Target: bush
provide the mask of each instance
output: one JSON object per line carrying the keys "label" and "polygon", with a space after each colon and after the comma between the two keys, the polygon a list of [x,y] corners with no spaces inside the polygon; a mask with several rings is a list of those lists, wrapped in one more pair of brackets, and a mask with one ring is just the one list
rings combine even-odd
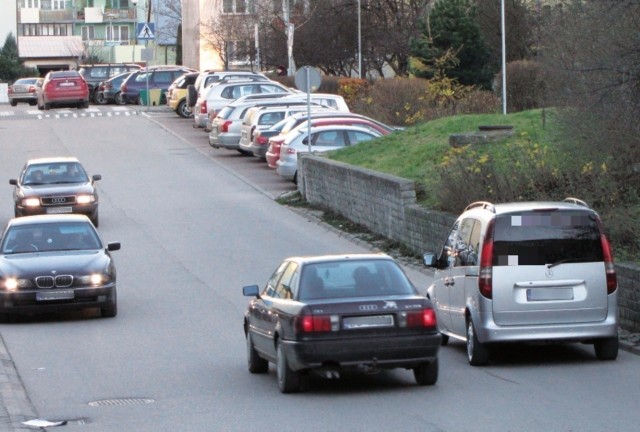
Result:
{"label": "bush", "polygon": [[[510,112],[516,112],[544,107],[545,105],[548,86],[545,72],[541,64],[533,61],[524,60],[512,61],[506,65],[507,109]],[[502,88],[502,71],[496,75],[494,82],[494,89],[501,100]]]}

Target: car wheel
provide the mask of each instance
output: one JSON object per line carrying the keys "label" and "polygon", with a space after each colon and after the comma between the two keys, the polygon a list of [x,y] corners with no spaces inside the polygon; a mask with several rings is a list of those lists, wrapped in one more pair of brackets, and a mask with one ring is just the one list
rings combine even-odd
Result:
{"label": "car wheel", "polygon": [[423,363],[413,369],[415,379],[417,384],[422,386],[427,385],[433,385],[437,382],[438,376],[438,359],[436,358],[431,362]]}
{"label": "car wheel", "polygon": [[99,105],[103,105],[107,104],[107,99],[105,98],[103,93],[98,91],[98,92],[95,93],[93,99],[94,103],[98,104]]}
{"label": "car wheel", "polygon": [[257,374],[266,373],[268,370],[268,361],[260,357],[254,347],[252,341],[251,335],[249,332],[246,337],[247,350],[248,370],[252,373]]}
{"label": "car wheel", "polygon": [[122,92],[117,92],[114,96],[114,100],[117,105],[125,105],[126,103],[126,101],[121,93]]}
{"label": "car wheel", "polygon": [[277,349],[277,372],[278,386],[282,394],[283,393],[292,393],[298,391],[300,386],[300,375],[289,367],[282,342],[278,342]]}
{"label": "car wheel", "polygon": [[193,117],[193,113],[191,109],[187,104],[186,100],[182,100],[178,105],[177,109],[176,111],[179,116],[183,118],[189,118]]}
{"label": "car wheel", "polygon": [[90,102],[88,101],[86,101],[81,104],[80,108],[89,108],[90,104]]}
{"label": "car wheel", "polygon": [[43,105],[43,109],[45,110],[49,110],[51,106],[50,105],[50,104],[45,102]]}
{"label": "car wheel", "polygon": [[112,318],[117,316],[117,294],[115,290],[114,291],[112,301],[110,304],[101,308],[101,316],[104,318]]}
{"label": "car wheel", "polygon": [[39,110],[43,110],[44,108],[42,104],[41,106],[38,102],[37,104],[37,109]]}
{"label": "car wheel", "polygon": [[9,321],[9,314],[0,312],[0,323],[8,323]]}
{"label": "car wheel", "polygon": [[[14,107],[17,106],[18,102],[13,100],[11,102],[10,100],[10,105]],[[31,101],[30,104],[32,104]]]}
{"label": "car wheel", "polygon": [[619,347],[619,341],[617,336],[613,337],[600,339],[594,343],[594,347],[596,356],[599,360],[614,360],[617,358]]}
{"label": "car wheel", "polygon": [[480,343],[477,338],[474,326],[472,320],[468,318],[467,325],[467,350],[468,360],[471,365],[476,366],[484,365],[488,363],[489,359],[489,352],[487,348],[484,344]]}
{"label": "car wheel", "polygon": [[36,101],[29,101],[29,105],[31,106],[35,106],[37,104]]}

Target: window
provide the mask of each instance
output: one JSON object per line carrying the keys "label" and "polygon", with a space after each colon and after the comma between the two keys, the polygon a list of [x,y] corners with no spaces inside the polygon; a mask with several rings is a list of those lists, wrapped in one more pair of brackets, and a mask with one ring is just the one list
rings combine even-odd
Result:
{"label": "window", "polygon": [[82,40],[85,41],[90,40],[94,40],[95,38],[95,30],[94,26],[83,26],[81,29]]}
{"label": "window", "polygon": [[288,261],[284,261],[279,267],[273,274],[269,280],[263,292],[263,296],[264,295],[272,297],[276,295],[276,290],[277,284],[289,263]]}
{"label": "window", "polygon": [[373,135],[366,133],[358,131],[347,131],[348,137],[349,137],[349,141],[351,145],[359,143],[359,142],[368,141],[375,138]]}
{"label": "window", "polygon": [[277,294],[274,296],[283,299],[289,299],[293,298],[292,286],[291,282],[295,274],[298,267],[296,263],[290,263],[287,267],[277,284],[275,293]]}
{"label": "window", "polygon": [[65,9],[65,0],[52,0],[52,9],[55,10],[61,10]]}
{"label": "window", "polygon": [[40,6],[40,0],[26,0],[25,3],[25,8],[39,8]]}
{"label": "window", "polygon": [[253,13],[253,4],[252,0],[223,0],[223,14],[244,14]]}

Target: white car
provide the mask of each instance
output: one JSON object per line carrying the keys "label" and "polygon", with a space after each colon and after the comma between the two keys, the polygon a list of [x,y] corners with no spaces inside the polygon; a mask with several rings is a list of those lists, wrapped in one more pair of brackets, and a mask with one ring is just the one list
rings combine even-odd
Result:
{"label": "white car", "polygon": [[240,81],[229,81],[224,83],[212,84],[203,91],[196,102],[193,110],[194,116],[194,122],[196,127],[203,128],[206,126],[210,111],[218,111],[236,99],[246,95],[259,93],[264,94],[293,93],[293,90],[275,81],[254,81],[242,80]]}
{"label": "white car", "polygon": [[347,125],[334,125],[311,127],[310,133],[311,137],[311,145],[308,144],[307,136],[309,135],[309,130],[306,123],[294,129],[288,133],[280,149],[280,156],[276,164],[277,173],[284,178],[296,182],[297,180],[297,163],[298,154],[303,153],[308,153],[310,148],[313,153],[335,150],[348,146],[357,144],[364,141],[368,141],[383,136],[380,132],[363,127]]}

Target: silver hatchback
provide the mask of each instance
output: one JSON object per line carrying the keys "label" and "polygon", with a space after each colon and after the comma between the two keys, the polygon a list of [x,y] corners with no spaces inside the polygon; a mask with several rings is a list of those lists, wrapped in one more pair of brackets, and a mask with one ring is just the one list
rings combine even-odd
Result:
{"label": "silver hatchback", "polygon": [[530,202],[499,204],[480,202],[469,205],[455,223],[440,253],[428,253],[424,255],[425,265],[435,268],[434,282],[426,291],[437,311],[439,329],[444,336],[443,344],[451,337],[467,342],[468,363],[475,366],[489,363],[491,345],[498,343],[522,341],[543,342],[580,342],[593,344],[597,358],[611,361],[618,355],[618,332],[617,283],[612,251],[597,213],[580,200],[569,198],[562,202]]}

